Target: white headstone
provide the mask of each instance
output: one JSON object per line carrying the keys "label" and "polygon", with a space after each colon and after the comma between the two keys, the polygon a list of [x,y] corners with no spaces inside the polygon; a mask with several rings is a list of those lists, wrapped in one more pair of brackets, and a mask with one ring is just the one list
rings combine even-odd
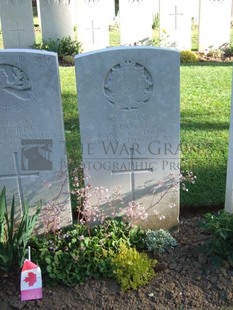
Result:
{"label": "white headstone", "polygon": [[0,191],[6,185],[7,194],[10,200],[14,194],[18,213],[22,209],[23,201],[27,202],[31,210],[42,201],[43,207],[50,208],[47,212],[47,217],[51,216],[51,221],[55,220],[50,213],[52,207],[62,227],[71,223],[72,219],[67,174],[67,164],[60,90],[57,54],[48,52],[29,50],[6,49],[0,51],[0,133]]}
{"label": "white headstone", "polygon": [[180,50],[191,50],[191,3],[186,0],[160,0],[160,46],[172,47],[176,48]]}
{"label": "white headstone", "polygon": [[66,37],[71,37],[71,39],[74,39],[74,0],[36,0],[39,1],[39,13],[41,21],[42,34],[43,40],[51,39],[55,39],[53,40],[60,39]]}
{"label": "white headstone", "polygon": [[34,31],[33,17],[32,8],[32,0],[1,0],[0,5],[0,11],[2,28],[4,48],[27,48],[33,45],[35,40]]}
{"label": "white headstone", "polygon": [[194,23],[195,24],[197,24],[198,26],[199,22],[199,5],[200,1],[198,0],[191,0],[191,4],[189,5],[191,5],[190,10],[191,8],[191,16]]}
{"label": "white headstone", "polygon": [[120,39],[121,45],[135,45],[133,44],[142,45],[151,40],[152,36],[153,10],[152,12],[151,0],[119,0],[120,22]]}
{"label": "white headstone", "polygon": [[230,213],[233,213],[233,82],[232,85],[231,104],[230,124],[229,133],[229,142],[228,159],[227,168],[226,183],[225,202],[225,210]]}
{"label": "white headstone", "polygon": [[116,14],[115,13],[115,0],[109,0],[104,3],[106,4],[105,11],[106,11],[108,16],[109,16],[109,24],[112,24],[114,20]]}
{"label": "white headstone", "polygon": [[[86,172],[90,177],[89,182],[94,186],[107,188],[111,194],[118,185],[122,187],[124,201],[126,206],[128,202],[133,201],[138,202],[150,215],[142,225],[151,228],[164,228],[169,229],[177,226],[179,219],[179,187],[178,183],[179,167],[179,76],[180,56],[177,51],[150,47],[117,47],[75,56],[81,140],[83,147],[83,161]],[[106,212],[116,211],[107,206]]]}
{"label": "white headstone", "polygon": [[200,0],[199,29],[199,52],[207,52],[211,49],[217,49],[221,46],[226,43],[230,43],[231,16],[231,0]]}
{"label": "white headstone", "polygon": [[78,37],[78,41],[82,43],[82,47],[84,52],[103,48],[109,47],[109,32],[110,16],[108,8],[109,8],[109,0],[77,0],[77,23]]}

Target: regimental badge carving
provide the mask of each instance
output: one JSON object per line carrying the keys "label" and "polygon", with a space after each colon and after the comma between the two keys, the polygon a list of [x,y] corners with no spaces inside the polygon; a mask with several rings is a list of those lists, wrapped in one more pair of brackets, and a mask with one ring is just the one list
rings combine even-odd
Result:
{"label": "regimental badge carving", "polygon": [[0,114],[7,114],[13,112],[19,112],[25,108],[36,104],[34,96],[32,92],[31,85],[30,81],[26,73],[22,70],[19,67],[7,64],[0,64],[0,99],[1,97],[0,104]]}
{"label": "regimental badge carving", "polygon": [[127,60],[123,62],[116,65],[110,70],[106,76],[104,83],[104,95],[113,106],[119,109],[124,110],[134,110],[139,108],[143,106],[150,99],[153,89],[153,82],[152,77],[148,70],[142,65],[132,60]]}

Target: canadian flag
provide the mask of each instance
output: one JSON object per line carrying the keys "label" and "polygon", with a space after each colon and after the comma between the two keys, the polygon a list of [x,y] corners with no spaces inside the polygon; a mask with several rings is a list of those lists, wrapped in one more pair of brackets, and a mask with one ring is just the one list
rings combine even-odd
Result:
{"label": "canadian flag", "polygon": [[40,267],[35,264],[29,260],[25,260],[23,266],[21,274],[21,283],[20,287],[21,291],[21,301],[27,300],[40,299],[42,298],[42,280],[41,271]]}

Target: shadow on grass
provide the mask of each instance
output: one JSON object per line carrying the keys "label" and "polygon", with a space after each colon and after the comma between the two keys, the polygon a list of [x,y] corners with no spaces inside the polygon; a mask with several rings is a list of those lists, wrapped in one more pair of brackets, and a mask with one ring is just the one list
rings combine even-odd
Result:
{"label": "shadow on grass", "polygon": [[[181,121],[180,127],[181,125],[181,130],[206,130],[210,131],[223,130],[229,130],[229,122],[210,122],[204,121],[204,122],[186,121]],[[181,115],[183,114],[182,112]]]}
{"label": "shadow on grass", "polygon": [[65,130],[68,131],[77,131],[79,134],[79,119],[78,117],[76,118],[69,117],[71,118],[67,118],[64,120]]}
{"label": "shadow on grass", "polygon": [[183,67],[190,66],[202,66],[200,67],[206,66],[210,67],[211,66],[221,66],[225,67],[229,66],[231,67],[233,66],[233,62],[223,61],[215,61],[217,62],[213,61],[208,62],[202,61],[204,62],[188,63],[181,63],[182,68]]}
{"label": "shadow on grass", "polygon": [[194,174],[197,178],[195,184],[187,184],[188,192],[181,191],[181,207],[190,208],[202,208],[214,206],[218,206],[223,207],[225,199],[226,180],[226,176],[227,162],[219,162],[219,165],[212,165],[211,160],[206,163],[206,165],[201,167],[193,162],[192,170]]}

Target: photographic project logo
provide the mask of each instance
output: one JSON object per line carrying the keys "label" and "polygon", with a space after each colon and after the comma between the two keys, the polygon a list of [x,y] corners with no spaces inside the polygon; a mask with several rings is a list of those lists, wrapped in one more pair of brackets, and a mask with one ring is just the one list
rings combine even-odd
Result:
{"label": "photographic project logo", "polygon": [[51,139],[31,139],[27,140],[22,140],[21,143],[21,166],[22,170],[26,170],[31,171],[31,170],[44,171],[51,171],[52,169],[52,148],[53,144]]}

